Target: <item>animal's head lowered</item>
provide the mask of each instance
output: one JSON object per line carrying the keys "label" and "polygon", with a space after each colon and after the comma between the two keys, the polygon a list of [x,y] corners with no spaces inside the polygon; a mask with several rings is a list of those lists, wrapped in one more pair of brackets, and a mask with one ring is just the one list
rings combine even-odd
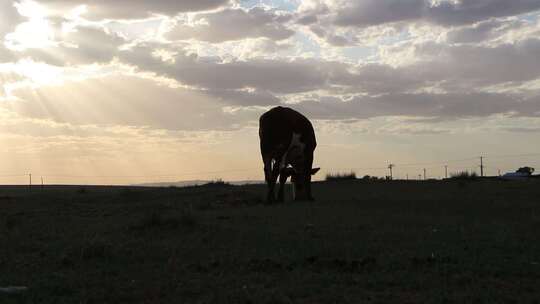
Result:
{"label": "animal's head lowered", "polygon": [[297,201],[304,200],[312,200],[313,198],[309,196],[308,191],[308,187],[310,187],[311,181],[311,176],[316,174],[321,168],[304,168],[300,169],[292,167],[288,167],[283,170],[282,173],[291,178],[291,182],[293,183],[293,199]]}

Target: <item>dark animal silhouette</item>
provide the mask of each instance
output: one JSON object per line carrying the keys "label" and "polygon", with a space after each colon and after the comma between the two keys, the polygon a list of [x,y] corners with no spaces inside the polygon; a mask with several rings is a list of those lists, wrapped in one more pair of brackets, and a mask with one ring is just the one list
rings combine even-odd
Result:
{"label": "dark animal silhouette", "polygon": [[317,172],[319,168],[312,169],[314,151],[316,147],[316,141],[314,129],[310,121],[304,116],[295,110],[285,107],[278,106],[265,113],[260,117],[259,126],[260,147],[264,166],[265,179],[268,186],[268,192],[267,201],[272,203],[275,199],[274,190],[278,175],[280,184],[278,194],[278,201],[284,201],[284,185],[290,175],[294,186],[294,191],[293,195],[295,200],[313,200],[311,192],[311,176]]}

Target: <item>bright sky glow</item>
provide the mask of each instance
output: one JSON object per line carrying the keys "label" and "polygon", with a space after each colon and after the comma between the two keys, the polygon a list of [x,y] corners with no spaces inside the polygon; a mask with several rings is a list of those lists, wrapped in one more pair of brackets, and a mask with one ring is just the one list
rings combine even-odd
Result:
{"label": "bright sky glow", "polygon": [[36,2],[30,1],[23,1],[15,5],[19,14],[28,18],[28,21],[18,25],[13,33],[8,34],[6,37],[6,46],[11,49],[19,51],[31,48],[44,48],[53,45],[54,34],[48,20],[46,20],[47,12],[45,8]]}

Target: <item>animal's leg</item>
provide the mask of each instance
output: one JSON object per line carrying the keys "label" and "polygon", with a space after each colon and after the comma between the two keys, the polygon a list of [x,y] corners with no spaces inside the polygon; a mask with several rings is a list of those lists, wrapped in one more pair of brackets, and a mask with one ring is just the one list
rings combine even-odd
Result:
{"label": "animal's leg", "polygon": [[305,183],[307,198],[307,200],[312,201],[314,201],[314,199],[311,192],[311,178],[312,178],[311,174],[311,170],[313,163],[313,154],[311,153],[307,155],[306,160],[305,168],[308,168],[307,174],[305,176]]}
{"label": "animal's leg", "polygon": [[272,180],[272,158],[266,157],[263,156],[264,168],[265,182],[266,180],[268,190],[267,195],[267,203],[270,203],[274,201],[274,199],[273,186],[271,182]]}
{"label": "animal's leg", "polygon": [[[306,181],[306,186],[307,200],[309,201],[313,201],[315,200],[311,193],[311,181],[309,180],[310,181]],[[310,179],[311,179],[311,177],[307,177]]]}
{"label": "animal's leg", "polygon": [[274,190],[278,175],[279,175],[279,164],[278,162],[274,162],[273,166],[271,163],[273,163],[271,161],[267,168],[266,164],[265,167],[265,176],[268,187],[267,202],[271,203],[275,201]]}
{"label": "animal's leg", "polygon": [[272,160],[271,158],[263,157],[264,168],[264,172],[265,180],[267,183],[270,181],[272,168]]}
{"label": "animal's leg", "polygon": [[284,187],[287,180],[290,174],[287,173],[287,168],[285,168],[281,170],[279,177],[279,184],[280,182],[278,193],[277,201],[280,202],[284,202]]}

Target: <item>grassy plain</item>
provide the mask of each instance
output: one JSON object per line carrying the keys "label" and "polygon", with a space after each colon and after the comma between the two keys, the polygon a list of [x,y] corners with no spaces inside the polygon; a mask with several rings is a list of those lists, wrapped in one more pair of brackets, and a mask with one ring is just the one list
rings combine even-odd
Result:
{"label": "grassy plain", "polygon": [[315,202],[289,202],[267,206],[263,202],[265,188],[261,185],[237,186],[216,185],[185,188],[156,188],[52,186],[43,188],[0,187],[0,286],[27,286],[30,290],[20,295],[0,295],[0,303],[326,303],[540,303],[540,181],[508,182],[486,180],[482,181],[383,182],[343,181],[314,183]]}

